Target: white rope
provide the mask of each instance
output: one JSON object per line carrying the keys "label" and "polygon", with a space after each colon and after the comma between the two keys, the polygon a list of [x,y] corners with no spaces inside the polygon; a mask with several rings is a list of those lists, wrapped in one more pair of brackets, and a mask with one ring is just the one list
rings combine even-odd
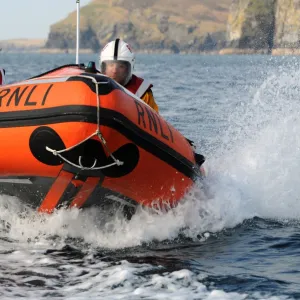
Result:
{"label": "white rope", "polygon": [[[123,165],[123,162],[122,162],[118,160],[113,163],[109,164],[105,166],[95,168],[94,166],[97,164],[93,163],[95,164],[91,167],[85,167],[81,165],[78,164],[78,165],[70,161],[64,157],[59,153],[58,152],[47,147],[49,152],[52,152],[53,155],[57,156],[67,163],[73,166],[74,167],[78,168],[82,170],[99,170],[114,166],[115,165],[119,165],[117,166]],[[79,159],[81,157],[80,155]],[[97,160],[96,161],[97,163]]]}
{"label": "white rope", "polygon": [[[84,167],[82,164],[81,159],[82,161],[82,156],[79,156],[79,164],[83,169]],[[94,163],[93,163],[92,167],[89,168],[93,169],[96,165],[97,163],[97,159],[94,159]]]}
{"label": "white rope", "polygon": [[52,149],[47,146],[46,145],[46,150],[53,153],[55,155],[69,151],[82,144],[88,140],[96,135],[96,133],[94,133],[88,137],[80,142],[72,146],[71,146],[68,148],[60,150],[56,150]]}
{"label": "white rope", "polygon": [[[98,83],[95,78],[90,76],[84,75],[78,75],[78,77],[86,78],[91,80],[95,84],[96,90],[97,115],[97,128],[95,132],[89,136],[78,143],[65,149],[59,150],[51,149],[50,147],[46,146],[46,150],[50,152],[55,156],[59,156],[62,160],[71,165],[82,170],[100,170],[106,168],[111,167],[115,165],[120,166],[124,164],[125,163],[115,158],[111,151],[109,149],[106,141],[101,133],[100,128],[100,107],[99,90],[99,86],[97,85],[105,84],[109,84],[106,82],[102,82]],[[60,154],[69,151],[73,149],[82,144],[93,137],[97,136],[104,146],[107,152],[112,158],[114,162],[108,165],[95,168],[95,167],[97,163],[97,159],[96,158],[92,166],[93,167],[84,167],[81,162],[83,156],[79,156],[79,163],[78,165],[70,161]]]}

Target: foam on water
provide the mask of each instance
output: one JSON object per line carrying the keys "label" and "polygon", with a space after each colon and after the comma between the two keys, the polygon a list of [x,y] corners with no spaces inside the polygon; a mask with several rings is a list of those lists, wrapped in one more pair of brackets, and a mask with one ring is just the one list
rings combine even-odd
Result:
{"label": "foam on water", "polygon": [[273,300],[290,298],[286,297],[276,297],[269,295],[257,293],[250,295],[231,292],[227,293],[218,289],[209,289],[201,282],[206,276],[184,269],[172,272],[164,272],[163,267],[144,264],[130,263],[126,261],[120,261],[114,264],[96,259],[92,255],[86,256],[84,260],[64,260],[57,257],[53,258],[43,256],[40,250],[16,250],[5,256],[5,260],[1,260],[1,267],[0,274],[2,278],[6,278],[5,287],[1,289],[1,299],[14,299],[21,296],[27,299],[39,299],[43,297],[70,299],[98,299],[99,297],[107,299],[176,299],[237,300],[268,299]]}
{"label": "foam on water", "polygon": [[[299,71],[293,71],[289,73],[281,72],[271,76],[260,86],[251,102],[240,102],[230,116],[228,130],[220,140],[220,146],[206,163],[208,170],[208,175],[204,182],[198,182],[178,207],[164,214],[159,212],[152,213],[140,208],[130,221],[119,214],[110,216],[95,208],[82,211],[75,209],[57,211],[51,215],[41,215],[23,206],[21,201],[13,197],[0,195],[0,218],[3,222],[1,251],[0,255],[1,263],[0,273],[2,278],[7,278],[7,288],[1,290],[1,298],[13,298],[20,294],[29,299],[35,299],[43,296],[81,299],[102,297],[106,299],[206,299],[210,300],[225,299],[289,299],[285,296],[277,297],[256,293],[249,295],[238,293],[229,293],[206,286],[200,282],[206,276],[184,269],[173,272],[163,272],[162,267],[145,264],[136,264],[121,260],[117,265],[92,258],[94,251],[97,247],[113,249],[136,246],[154,241],[172,240],[181,235],[199,241],[207,239],[213,233],[232,227],[252,217],[300,219],[299,195],[300,139],[299,101],[300,75]],[[83,250],[89,253],[80,264],[70,260],[61,261],[58,257],[43,256],[44,251],[50,248],[61,249],[70,237],[79,239],[88,244]],[[32,273],[29,277],[20,275],[25,270]],[[39,279],[41,288],[37,288],[35,284]],[[144,275],[148,272],[157,274]]]}
{"label": "foam on water", "polygon": [[96,247],[118,248],[129,247],[140,245],[144,242],[150,242],[153,240],[162,241],[168,239],[175,239],[184,229],[186,235],[196,238],[198,234],[207,230],[212,229],[210,225],[211,221],[210,219],[205,222],[205,217],[201,216],[201,212],[210,213],[210,207],[208,203],[205,208],[196,198],[199,195],[195,191],[186,197],[186,202],[180,204],[177,208],[166,213],[149,213],[149,211],[140,208],[130,221],[129,221],[121,215],[108,216],[97,208],[87,209],[83,211],[76,209],[67,210],[61,209],[50,215],[41,215],[36,212],[27,209],[26,213],[22,212],[22,207],[17,199],[13,197],[1,196],[1,201],[0,218],[11,224],[8,234],[10,239],[27,242],[29,240],[47,241],[49,236],[54,236],[80,238]]}
{"label": "foam on water", "polygon": [[217,171],[232,180],[233,184],[243,194],[242,198],[244,209],[258,216],[270,218],[294,218],[299,219],[300,215],[299,197],[300,193],[299,177],[300,159],[300,120],[298,116],[300,107],[299,97],[300,91],[300,71],[290,71],[271,76],[263,83],[250,103],[243,103],[231,117],[232,125],[224,139],[223,145],[226,145],[226,150],[222,149],[222,155],[212,163]]}
{"label": "foam on water", "polygon": [[300,207],[299,203],[300,187],[298,180],[300,161],[300,122],[298,115],[300,104],[297,97],[300,93],[299,71],[271,76],[263,83],[250,103],[240,103],[230,120],[231,126],[222,141],[222,146],[212,159],[206,163],[209,170],[208,175],[204,182],[198,182],[194,189],[189,193],[177,208],[167,213],[151,213],[140,208],[130,221],[119,215],[109,217],[97,209],[91,209],[81,212],[76,209],[68,210],[60,210],[49,216],[42,216],[30,211],[25,218],[20,215],[21,205],[12,198],[2,195],[0,218],[12,224],[10,235],[11,239],[24,240],[33,239],[37,237],[41,240],[49,235],[65,237],[83,238],[86,242],[96,246],[112,248],[132,247],[154,240],[160,241],[176,238],[180,233],[194,239],[205,238],[207,232],[216,232],[228,227],[233,227],[246,219],[256,216],[271,218],[300,218]]}

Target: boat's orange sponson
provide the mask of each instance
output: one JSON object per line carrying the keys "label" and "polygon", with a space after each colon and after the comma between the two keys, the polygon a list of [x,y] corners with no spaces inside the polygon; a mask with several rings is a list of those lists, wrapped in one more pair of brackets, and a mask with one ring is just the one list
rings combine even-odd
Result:
{"label": "boat's orange sponson", "polygon": [[[120,200],[124,198],[129,204],[162,205],[167,200],[171,205],[175,205],[192,185],[193,181],[199,170],[196,164],[193,151],[187,140],[158,114],[143,102],[133,96],[106,76],[87,73],[76,66],[61,67],[48,73],[20,83],[0,87],[0,135],[1,139],[0,154],[0,186],[10,184],[16,186],[21,179],[31,179],[29,185],[33,186],[41,178],[47,178],[48,184],[40,198],[34,200],[40,211],[50,212],[60,205],[66,204],[70,206],[82,207],[102,201],[103,197]],[[102,170],[96,169],[114,162],[110,154],[125,164],[120,166],[116,165]],[[54,150],[72,149],[61,154],[67,161],[48,151],[46,146]],[[106,143],[106,147],[96,135],[81,144],[87,138],[94,134],[98,127]],[[82,166],[92,168],[83,170],[77,167],[79,160]],[[95,81],[99,88],[97,97]],[[71,185],[74,192],[67,192]],[[12,190],[8,186],[3,192]]]}

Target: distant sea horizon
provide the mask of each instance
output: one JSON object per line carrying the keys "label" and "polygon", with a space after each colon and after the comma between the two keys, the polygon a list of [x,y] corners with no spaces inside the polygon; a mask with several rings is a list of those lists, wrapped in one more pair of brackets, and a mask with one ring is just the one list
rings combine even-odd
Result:
{"label": "distant sea horizon", "polygon": [[[222,49],[207,51],[181,51],[177,53],[169,49],[161,49],[153,50],[145,49],[135,50],[136,53],[143,54],[181,54],[185,55],[187,54],[210,55],[253,55],[257,54],[281,56],[282,55],[300,55],[300,48],[275,48],[270,51],[269,49],[251,49],[247,48],[243,49],[235,48],[222,48]],[[59,54],[66,53],[75,53],[77,49],[73,48],[68,48],[64,49],[56,48],[46,48],[45,45],[48,38],[14,38],[8,39],[0,40],[0,52],[13,53],[45,53],[52,54],[59,53]],[[79,48],[81,53],[87,54],[98,53],[91,49]]]}

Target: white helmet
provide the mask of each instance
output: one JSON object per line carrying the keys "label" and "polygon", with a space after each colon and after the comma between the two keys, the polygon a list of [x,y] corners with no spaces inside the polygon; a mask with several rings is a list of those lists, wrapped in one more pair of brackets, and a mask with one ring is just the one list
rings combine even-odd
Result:
{"label": "white helmet", "polygon": [[100,68],[102,73],[105,74],[106,68],[106,62],[119,61],[127,64],[128,66],[128,74],[124,81],[121,85],[125,85],[128,83],[132,76],[132,70],[134,69],[135,55],[129,45],[121,39],[118,38],[114,41],[112,41],[107,44],[106,45],[102,50],[100,55],[99,62]]}

